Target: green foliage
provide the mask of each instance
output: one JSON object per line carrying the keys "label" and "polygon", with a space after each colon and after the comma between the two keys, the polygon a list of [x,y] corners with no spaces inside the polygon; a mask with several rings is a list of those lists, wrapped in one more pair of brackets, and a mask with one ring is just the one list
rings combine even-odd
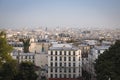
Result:
{"label": "green foliage", "polygon": [[19,69],[18,75],[17,75],[15,80],[36,80],[37,78],[37,76],[35,72],[34,64],[33,64],[29,62],[22,62],[21,64],[20,62]]}
{"label": "green foliage", "polygon": [[22,40],[24,47],[24,52],[27,53],[29,52],[30,40],[31,39],[20,39],[21,42]]}
{"label": "green foliage", "polygon": [[7,44],[7,41],[5,36],[7,35],[3,32],[0,32],[0,80],[12,80],[14,77],[16,73],[16,60],[15,62],[9,54],[12,50],[12,47]]}
{"label": "green foliage", "polygon": [[8,54],[12,51],[12,47],[7,44],[6,38],[1,38],[0,36],[0,66],[3,62],[4,61],[10,61],[8,60],[12,59],[10,55]]}
{"label": "green foliage", "polygon": [[[28,62],[24,62],[20,64],[17,63],[17,61],[13,60],[11,56],[8,54],[13,50],[12,47],[7,44],[7,42],[6,37],[4,37],[5,35],[2,31],[0,34],[0,80],[36,80],[37,76],[34,69],[34,65],[33,64]],[[29,44],[29,40],[25,40],[27,41],[24,41],[24,46],[28,45],[27,46],[27,51],[29,47],[28,48]]]}
{"label": "green foliage", "polygon": [[13,80],[17,73],[17,65],[15,60],[10,60],[12,61],[8,61],[5,63],[3,63],[2,67],[0,69],[0,80]]}
{"label": "green foliage", "polygon": [[111,80],[120,80],[120,40],[117,40],[119,41],[115,41],[117,42],[113,45],[107,50],[102,54],[100,55],[96,61],[95,66],[95,68],[97,76],[97,80],[109,80],[107,79],[111,78]]}
{"label": "green foliage", "polygon": [[84,70],[82,70],[82,76],[84,79],[85,80],[90,80],[91,78],[91,74]]}
{"label": "green foliage", "polygon": [[0,32],[0,37],[5,38],[6,37],[6,33],[3,31]]}
{"label": "green foliage", "polygon": [[8,54],[12,51],[12,47],[7,44],[7,42],[6,37],[2,37],[6,35],[3,31],[1,32],[0,33],[0,66],[5,62],[6,62],[12,59],[10,55]]}

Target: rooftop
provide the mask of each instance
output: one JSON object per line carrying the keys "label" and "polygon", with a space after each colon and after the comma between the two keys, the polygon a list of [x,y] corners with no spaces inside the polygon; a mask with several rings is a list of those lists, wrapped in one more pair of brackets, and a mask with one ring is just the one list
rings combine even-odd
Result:
{"label": "rooftop", "polygon": [[71,44],[65,43],[63,44],[54,44],[48,49],[53,50],[77,50],[79,48],[77,48]]}
{"label": "rooftop", "polygon": [[34,53],[24,53],[20,52],[22,53],[14,52],[11,54],[14,56],[20,55],[21,56],[34,56],[36,54]]}
{"label": "rooftop", "polygon": [[109,48],[111,46],[105,46],[101,45],[103,46],[95,46],[95,49],[100,50],[105,50]]}

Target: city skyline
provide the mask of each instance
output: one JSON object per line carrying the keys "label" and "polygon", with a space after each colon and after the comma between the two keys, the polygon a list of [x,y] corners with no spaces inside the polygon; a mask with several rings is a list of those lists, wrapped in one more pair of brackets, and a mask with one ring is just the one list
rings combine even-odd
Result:
{"label": "city skyline", "polygon": [[120,1],[116,0],[99,0],[101,1],[96,0],[92,1],[93,0],[88,1],[86,0],[82,1],[84,0],[0,0],[0,28],[21,28],[28,27],[30,28],[39,27],[41,26],[51,28],[59,26],[60,27],[79,27],[84,28],[82,27],[98,28],[96,27],[103,28],[119,28],[120,26],[120,5]]}

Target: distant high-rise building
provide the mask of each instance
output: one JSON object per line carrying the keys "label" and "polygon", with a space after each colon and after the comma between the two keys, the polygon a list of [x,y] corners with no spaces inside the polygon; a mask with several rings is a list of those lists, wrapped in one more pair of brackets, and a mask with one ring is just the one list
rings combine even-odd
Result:
{"label": "distant high-rise building", "polygon": [[47,27],[46,26],[45,31],[47,31]]}

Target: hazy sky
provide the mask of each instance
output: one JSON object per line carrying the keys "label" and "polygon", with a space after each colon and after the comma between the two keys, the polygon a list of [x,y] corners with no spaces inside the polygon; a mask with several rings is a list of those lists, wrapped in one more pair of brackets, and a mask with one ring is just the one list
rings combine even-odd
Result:
{"label": "hazy sky", "polygon": [[12,28],[17,27],[23,28],[24,27],[37,27],[41,26],[46,27],[55,27],[59,26],[66,27],[102,27],[113,28],[113,27],[117,28],[120,27],[120,0],[0,0],[0,27]]}

